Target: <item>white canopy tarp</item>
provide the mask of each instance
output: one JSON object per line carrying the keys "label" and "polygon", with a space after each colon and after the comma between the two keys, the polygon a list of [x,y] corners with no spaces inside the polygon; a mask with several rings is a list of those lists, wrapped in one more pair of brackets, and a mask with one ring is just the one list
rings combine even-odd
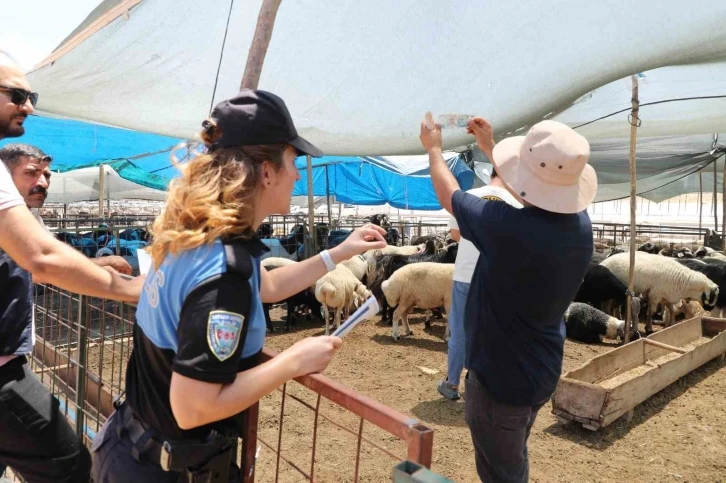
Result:
{"label": "white canopy tarp", "polygon": [[[95,201],[99,199],[99,167],[80,169],[63,173],[53,173],[46,203],[61,203],[65,204],[83,201]],[[165,201],[167,193],[164,191],[154,190],[124,179],[108,166],[104,166],[104,200],[118,200],[131,199],[157,201]]]}
{"label": "white canopy tarp", "polygon": [[[354,155],[416,154],[422,151],[417,135],[424,112],[486,115],[500,134],[522,132],[529,125],[561,111],[587,92],[628,75],[667,65],[726,60],[726,3],[701,0],[682,2],[612,0],[607,2],[573,0],[472,2],[467,0],[400,2],[384,0],[300,0],[281,3],[259,86],[283,96],[301,133],[329,154]],[[41,111],[187,139],[194,138],[213,104],[237,93],[262,1],[210,0],[202,4],[194,0],[117,0],[104,2],[84,26],[28,77],[40,96]],[[443,136],[449,149],[472,142],[463,129],[451,129]]]}

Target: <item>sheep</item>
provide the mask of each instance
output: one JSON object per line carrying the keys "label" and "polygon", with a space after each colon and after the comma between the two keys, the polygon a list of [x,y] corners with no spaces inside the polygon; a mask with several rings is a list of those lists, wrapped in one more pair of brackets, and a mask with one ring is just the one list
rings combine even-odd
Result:
{"label": "sheep", "polygon": [[385,254],[412,255],[422,253],[426,250],[426,244],[421,244],[419,245],[409,245],[398,247],[399,246],[388,245],[382,249],[378,250],[370,250],[365,252],[364,256],[368,261],[378,255]]}
{"label": "sheep", "polygon": [[[285,324],[285,331],[289,331],[292,323],[294,323],[294,316],[298,307],[303,306],[309,311],[308,319],[311,313],[320,314],[320,304],[316,299],[314,293],[314,287],[308,287],[300,292],[289,297],[285,300],[287,308],[287,312]],[[262,260],[261,264],[267,271],[271,271],[280,267],[297,263],[297,262],[288,259],[277,257],[270,257]],[[272,333],[274,330],[269,313],[272,304],[268,303],[263,303],[263,307],[268,331]]]}
{"label": "sheep", "polygon": [[339,264],[336,269],[326,274],[317,281],[315,287],[315,298],[322,304],[323,314],[325,321],[325,334],[329,335],[329,309],[335,309],[334,316],[334,321],[337,329],[340,325],[343,309],[347,310],[351,305],[358,304],[370,297],[371,293],[355,276],[349,269]]}
{"label": "sheep", "polygon": [[726,316],[726,262],[715,258],[707,257],[699,260],[695,259],[691,260],[679,260],[680,263],[690,269],[703,274],[707,277],[719,287],[719,294],[715,306],[711,311],[712,317],[721,317]]}
{"label": "sheep", "polygon": [[658,254],[662,256],[670,257],[675,258],[685,258],[690,259],[695,257],[692,252],[688,247],[683,247],[677,248],[672,246],[669,248],[661,250]]}
{"label": "sheep", "polygon": [[425,244],[430,241],[433,242],[435,249],[438,250],[443,249],[446,244],[443,238],[436,235],[427,235],[423,236],[419,236],[411,240],[410,245],[416,245]]}
{"label": "sheep", "polygon": [[623,253],[623,250],[618,248],[613,248],[607,253],[601,253],[594,250],[591,260],[592,263],[599,264],[604,260],[615,254]]}
{"label": "sheep", "polygon": [[[410,263],[428,262],[441,263],[454,263],[458,252],[458,243],[455,242],[436,254],[419,254],[407,256],[394,254],[380,254],[368,260],[368,287],[376,298],[381,302],[383,316],[382,321],[391,320],[391,316],[388,305],[381,289],[381,286],[384,281],[390,278],[392,274],[402,267]],[[427,317],[426,327],[429,328],[429,318]]]}
{"label": "sheep", "polygon": [[[641,252],[635,252],[634,291],[642,294],[647,297],[648,305],[646,328],[646,333],[652,333],[652,317],[657,309],[658,304],[663,303],[670,311],[670,315],[675,312],[673,305],[684,299],[700,300],[704,307],[711,308],[715,305],[719,292],[718,286],[701,273],[694,272],[673,259]],[[607,268],[625,284],[628,279],[630,253],[624,253],[615,255],[603,261],[601,265]],[[664,322],[666,327],[671,325],[672,317],[668,317]]]}
{"label": "sheep", "polygon": [[627,286],[607,268],[601,265],[591,263],[586,273],[582,283],[577,293],[574,298],[574,302],[580,302],[587,303],[600,310],[604,310],[608,312],[606,305],[610,306],[613,301],[618,305],[625,305]]}
{"label": "sheep", "polygon": [[706,312],[702,305],[698,302],[693,300],[689,301],[682,300],[674,306],[675,311],[672,317],[675,319],[678,315],[683,314],[684,316],[684,320],[687,320],[704,315]]}
{"label": "sheep", "polygon": [[[412,310],[414,306],[425,309],[437,308],[443,305],[448,315],[450,312],[451,296],[453,281],[454,264],[450,264],[427,262],[409,264],[399,269],[387,280],[382,283],[381,287],[387,302],[391,306],[396,306],[393,316],[393,340],[399,340],[398,323],[400,319],[404,326],[404,336],[412,334],[408,321],[408,315]],[[448,341],[449,333],[448,322],[444,339]]]}
{"label": "sheep", "polygon": [[367,276],[368,266],[367,260],[361,255],[357,255],[352,258],[344,261],[338,264],[344,266],[349,269],[358,280],[365,284]]}
{"label": "sheep", "polygon": [[[602,342],[605,337],[615,340],[619,339],[624,340],[625,333],[625,321],[608,315],[601,311],[589,305],[583,303],[573,302],[568,308],[564,315],[564,321],[566,329],[566,337],[586,343],[595,343]],[[638,332],[634,330],[633,335],[637,337]]]}
{"label": "sheep", "polygon": [[716,252],[710,253],[703,259],[715,259],[723,261],[726,261],[726,255],[720,252]]}
{"label": "sheep", "polygon": [[715,253],[715,250],[709,247],[702,246],[698,248],[694,254],[695,258],[703,258],[711,254]]}

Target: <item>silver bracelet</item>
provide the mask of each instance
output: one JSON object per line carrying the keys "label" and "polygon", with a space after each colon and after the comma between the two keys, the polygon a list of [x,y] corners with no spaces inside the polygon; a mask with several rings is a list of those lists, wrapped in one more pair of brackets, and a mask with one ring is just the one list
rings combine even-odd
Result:
{"label": "silver bracelet", "polygon": [[332,259],[328,250],[323,250],[320,254],[322,260],[326,267],[328,272],[335,270],[336,266]]}

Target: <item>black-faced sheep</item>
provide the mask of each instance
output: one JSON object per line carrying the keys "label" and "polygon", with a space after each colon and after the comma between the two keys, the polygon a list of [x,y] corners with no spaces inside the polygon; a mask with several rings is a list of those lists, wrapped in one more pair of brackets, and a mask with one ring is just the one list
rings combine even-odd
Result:
{"label": "black-faced sheep", "polygon": [[[381,287],[389,306],[396,306],[393,316],[393,337],[395,341],[399,339],[398,324],[400,320],[404,326],[404,336],[412,334],[408,321],[408,314],[416,307],[424,309],[431,309],[444,306],[448,315],[450,311],[451,295],[452,290],[454,265],[445,263],[422,262],[409,264],[396,271],[388,280],[384,281]],[[448,340],[448,322],[444,340]]]}
{"label": "black-faced sheep", "polygon": [[[674,259],[641,252],[635,252],[634,291],[642,294],[648,298],[648,315],[646,325],[646,333],[652,333],[652,317],[660,303],[665,305],[671,315],[675,313],[674,304],[678,303],[683,299],[700,301],[708,311],[715,305],[719,294],[719,287],[704,275],[684,267]],[[600,264],[607,268],[624,283],[628,282],[629,262],[630,253],[623,253],[608,258]],[[670,326],[673,321],[671,316],[664,321],[666,327]]]}
{"label": "black-faced sheep", "polygon": [[711,316],[716,317],[722,317],[726,316],[726,261],[712,258],[704,258],[701,260],[694,259],[690,260],[677,260],[683,265],[692,270],[702,273],[718,286],[719,292],[715,306],[711,311]]}
{"label": "black-faced sheep", "polygon": [[[565,313],[564,318],[567,337],[576,340],[587,343],[595,343],[602,342],[603,338],[617,340],[618,337],[624,340],[625,332],[625,322],[602,312],[587,304],[574,302],[570,305]],[[637,331],[633,331],[632,335],[637,338],[639,335]]]}

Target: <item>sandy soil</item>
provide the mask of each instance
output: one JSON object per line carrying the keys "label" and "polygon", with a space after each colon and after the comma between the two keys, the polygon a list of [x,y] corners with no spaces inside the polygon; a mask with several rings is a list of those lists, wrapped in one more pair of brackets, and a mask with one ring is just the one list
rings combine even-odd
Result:
{"label": "sandy soil", "polygon": [[[726,364],[715,360],[684,377],[685,384],[673,384],[636,408],[632,422],[621,420],[598,432],[587,431],[577,424],[563,425],[556,421],[548,404],[541,410],[530,440],[531,482],[604,482],[617,481],[640,482],[726,482]],[[414,336],[393,342],[390,328],[376,320],[363,323],[347,336],[345,344],[325,374],[337,381],[420,421],[435,430],[432,470],[457,482],[477,482],[470,437],[464,419],[464,401],[450,402],[439,395],[435,387],[446,371],[446,346],[442,339],[445,327],[443,320],[434,320],[431,331],[425,331],[422,314],[410,318]],[[322,482],[354,482],[359,419],[322,398],[319,412],[354,433],[349,433],[321,417],[317,435],[315,480]],[[295,382],[286,386],[287,394],[299,398],[303,403],[287,397],[283,413],[282,455],[305,473],[310,474],[314,420],[315,394]],[[361,482],[390,482],[391,468],[406,455],[406,445],[367,422],[363,427],[363,437],[394,454],[395,459],[366,442],[362,442],[359,474]],[[124,368],[118,366],[118,357],[128,358],[130,348],[126,339],[123,344],[110,342],[90,348],[88,366],[96,374],[102,371],[104,384],[122,385]],[[322,322],[303,320],[288,333],[282,330],[284,309],[276,308],[271,314],[279,331],[268,336],[268,347],[281,351],[303,337],[323,334]],[[281,392],[277,391],[262,401],[259,423],[259,438],[274,448],[278,446]],[[590,345],[567,340],[563,371],[571,370],[593,357],[617,347],[614,343]],[[276,454],[263,445],[259,453],[256,482],[275,482]],[[282,458],[279,462],[281,483],[307,480]]]}
{"label": "sandy soil", "polygon": [[[632,422],[621,420],[598,432],[587,431],[577,424],[563,425],[555,420],[549,404],[541,410],[530,440],[531,480],[537,482],[598,482],[621,481],[646,482],[680,481],[699,482],[726,482],[726,425],[723,420],[726,409],[726,365],[718,361],[712,361],[685,377],[685,384],[673,384],[636,408]],[[435,321],[431,332],[424,331],[423,316],[412,317],[413,336],[393,342],[390,328],[372,320],[360,325],[349,337],[325,374],[338,381],[421,421],[435,430],[432,470],[457,482],[477,482],[470,437],[464,420],[464,401],[450,402],[439,396],[435,386],[446,371],[446,346],[442,339],[445,327],[443,321]],[[315,479],[319,481],[354,481],[356,437],[323,422],[318,433]],[[312,442],[313,411],[287,398],[282,437],[283,455],[309,474]],[[393,459],[363,442],[360,475],[361,481],[389,482]],[[260,437],[276,448],[281,396],[278,392],[262,401],[260,418]],[[563,371],[573,369],[595,356],[616,348],[615,343],[588,345],[567,340]],[[301,321],[290,333],[281,330],[268,338],[268,347],[281,350],[303,337],[322,334],[322,323]],[[273,481],[276,458],[273,452],[263,447],[258,460],[257,482]],[[364,435],[398,455],[405,455],[405,445],[365,424]],[[280,460],[281,481],[305,481],[288,464]],[[288,384],[288,390],[306,395],[305,400],[314,407],[315,397],[297,384]],[[355,432],[358,428],[358,420],[350,417],[339,420]],[[341,417],[331,404],[324,403],[322,413]],[[272,312],[272,320],[281,320],[284,310],[277,309]],[[428,374],[418,367],[436,370],[437,374]]]}

